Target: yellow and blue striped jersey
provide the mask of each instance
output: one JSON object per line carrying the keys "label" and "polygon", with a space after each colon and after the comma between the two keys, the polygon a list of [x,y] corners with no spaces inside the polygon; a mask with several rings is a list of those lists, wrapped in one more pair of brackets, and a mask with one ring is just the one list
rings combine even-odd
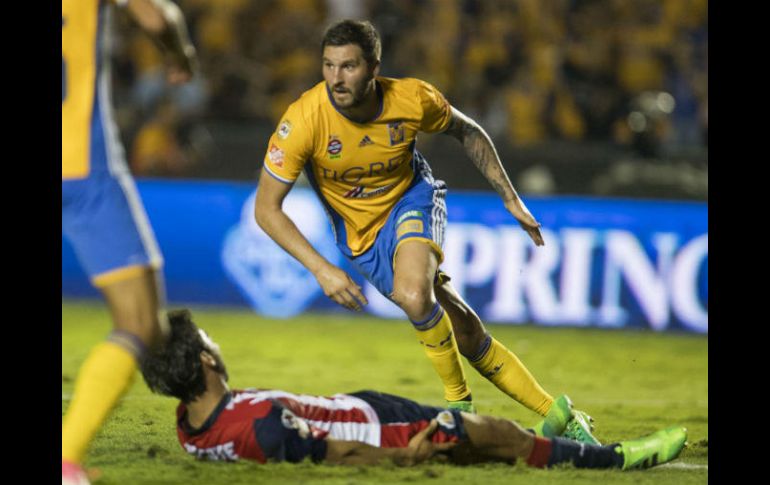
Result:
{"label": "yellow and blue striped jersey", "polygon": [[371,122],[359,123],[349,119],[337,110],[325,82],[321,82],[306,92],[289,107],[269,141],[264,165],[269,174],[285,183],[293,183],[303,169],[329,212],[339,244],[344,242],[352,256],[360,255],[371,246],[394,206],[405,192],[416,174],[413,164],[415,140],[418,132],[435,133],[446,129],[451,118],[451,107],[442,94],[429,83],[413,78],[398,79],[378,77],[376,82],[381,104],[380,112]]}
{"label": "yellow and blue striped jersey", "polygon": [[92,122],[97,95],[101,63],[101,49],[99,38],[104,27],[104,0],[62,0],[62,179],[73,179],[84,178],[89,174],[91,167]]}

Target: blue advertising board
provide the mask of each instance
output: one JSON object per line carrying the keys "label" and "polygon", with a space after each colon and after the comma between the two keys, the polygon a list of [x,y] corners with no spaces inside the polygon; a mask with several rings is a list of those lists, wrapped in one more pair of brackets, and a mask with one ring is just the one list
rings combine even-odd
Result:
{"label": "blue advertising board", "polygon": [[[453,285],[485,321],[498,323],[644,328],[708,333],[708,213],[706,203],[628,200],[575,197],[524,197],[529,208],[541,223],[545,246],[535,247],[494,193],[449,192],[447,196],[448,218],[443,269],[451,276]],[[253,220],[255,187],[246,183],[140,180],[137,184],[165,259],[165,278],[169,303],[247,305],[260,314],[286,318],[306,311],[345,311],[324,296],[312,275],[266,236]],[[365,311],[386,318],[403,318],[403,313],[354,271],[336,248],[324,209],[311,190],[296,186],[286,200],[283,208],[323,257],[347,270],[362,287],[369,301]],[[97,297],[79,266],[68,242],[62,239],[62,296]]]}

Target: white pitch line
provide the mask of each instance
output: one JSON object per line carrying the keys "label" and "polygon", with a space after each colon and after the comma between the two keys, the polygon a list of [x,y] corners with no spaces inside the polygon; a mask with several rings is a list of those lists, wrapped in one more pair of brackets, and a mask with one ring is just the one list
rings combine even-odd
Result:
{"label": "white pitch line", "polygon": [[669,463],[661,465],[660,468],[665,468],[686,469],[686,470],[703,469],[708,470],[708,465],[702,465],[686,463],[680,462],[675,463]]}

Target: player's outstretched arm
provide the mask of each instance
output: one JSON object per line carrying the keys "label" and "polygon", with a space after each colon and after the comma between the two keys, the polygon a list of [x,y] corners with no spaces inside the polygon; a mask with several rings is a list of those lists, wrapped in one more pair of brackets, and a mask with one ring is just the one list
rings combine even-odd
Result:
{"label": "player's outstretched arm", "polygon": [[467,155],[504,201],[505,207],[517,220],[521,226],[529,235],[535,244],[539,246],[544,245],[539,224],[529,211],[515,190],[500,160],[492,141],[485,131],[475,121],[452,106],[452,118],[448,127],[443,133],[453,136],[461,142]]}
{"label": "player's outstretched arm", "polygon": [[375,447],[362,442],[350,441],[327,440],[327,452],[325,460],[327,463],[348,465],[373,465],[389,460],[399,466],[412,466],[423,462],[443,452],[451,450],[456,444],[452,443],[433,443],[430,439],[438,427],[437,421],[433,420],[430,425],[416,434],[405,448],[385,448]]}
{"label": "player's outstretched arm", "polygon": [[174,85],[189,81],[197,68],[197,55],[194,47],[190,40],[184,16],[178,6],[169,0],[126,0],[126,9],[137,24],[149,35],[164,54],[167,68],[167,80]]}
{"label": "player's outstretched arm", "polygon": [[332,264],[316,251],[282,209],[282,203],[292,186],[275,179],[263,170],[260,177],[255,206],[255,220],[268,236],[298,261],[314,275],[326,296],[343,306],[353,310],[360,311],[362,306],[368,303],[360,288],[346,272]]}

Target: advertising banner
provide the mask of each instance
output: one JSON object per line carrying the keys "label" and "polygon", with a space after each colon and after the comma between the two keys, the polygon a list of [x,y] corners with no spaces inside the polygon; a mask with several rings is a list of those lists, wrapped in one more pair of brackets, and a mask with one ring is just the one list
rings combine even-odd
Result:
{"label": "advertising banner", "polygon": [[[536,247],[493,193],[451,192],[447,194],[448,221],[442,269],[451,276],[453,285],[485,322],[607,327],[633,327],[708,333],[708,209],[705,203],[673,202],[567,197],[526,197],[526,204],[542,225],[545,247]],[[248,305],[261,315],[284,318],[308,311],[346,311],[325,297],[312,275],[266,236],[253,219],[255,187],[244,183],[141,180],[137,184],[165,259],[165,280],[170,304]],[[325,211],[312,190],[296,186],[285,200],[284,210],[316,249],[331,262],[345,269],[363,288],[369,303],[364,311],[387,318],[404,318],[403,313],[355,272],[336,247]],[[62,296],[97,297],[79,266],[68,242],[62,239]]]}

